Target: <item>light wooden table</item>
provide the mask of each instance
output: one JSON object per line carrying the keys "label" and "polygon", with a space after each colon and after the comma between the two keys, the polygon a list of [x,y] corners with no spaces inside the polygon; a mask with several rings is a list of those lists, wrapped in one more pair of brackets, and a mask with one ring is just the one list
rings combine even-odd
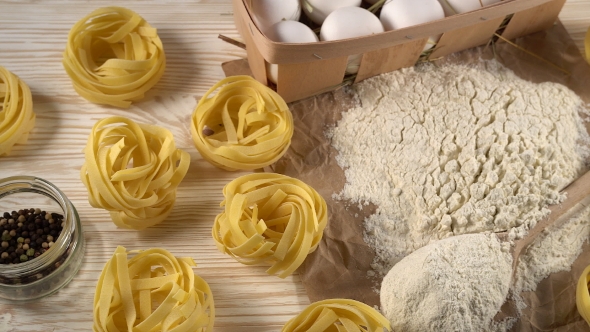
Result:
{"label": "light wooden table", "polygon": [[[16,175],[33,175],[47,179],[62,189],[78,209],[83,223],[87,245],[85,260],[79,273],[69,285],[53,296],[27,304],[14,304],[4,300],[0,301],[0,331],[77,331],[90,330],[92,326],[92,305],[96,281],[105,263],[118,244],[133,249],[164,247],[176,255],[193,257],[198,264],[196,272],[209,282],[214,295],[216,311],[215,331],[251,332],[278,331],[287,320],[301,311],[309,302],[297,274],[284,280],[265,275],[265,267],[245,267],[217,251],[210,234],[214,216],[220,212],[219,203],[222,199],[222,187],[229,181],[245,173],[221,171],[204,161],[193,146],[189,126],[189,119],[198,98],[213,84],[224,77],[219,63],[245,56],[245,52],[218,39],[220,33],[235,38],[239,37],[234,27],[230,0],[135,0],[117,1],[116,5],[134,9],[157,29],[167,52],[167,69],[165,75],[144,101],[124,110],[91,104],[76,94],[61,64],[62,54],[69,30],[75,22],[96,8],[115,4],[111,1],[54,0],[50,1],[18,0],[4,1],[0,2],[0,64],[21,77],[32,90],[37,121],[26,145],[17,146],[9,157],[0,158],[0,177]],[[84,161],[82,151],[92,126],[97,120],[112,115],[126,116],[136,121],[156,124],[172,130],[177,146],[191,154],[191,167],[179,188],[176,206],[168,221],[145,231],[118,229],[111,221],[106,211],[89,207],[85,188],[79,179],[79,170]],[[569,0],[560,16],[581,49],[585,30],[590,24],[590,0]]]}

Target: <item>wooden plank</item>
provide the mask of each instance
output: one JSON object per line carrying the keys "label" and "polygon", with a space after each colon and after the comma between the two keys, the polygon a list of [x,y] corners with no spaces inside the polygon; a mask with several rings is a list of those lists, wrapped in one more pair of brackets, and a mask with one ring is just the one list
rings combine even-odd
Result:
{"label": "wooden plank", "polygon": [[423,39],[413,40],[406,43],[365,53],[362,58],[359,70],[355,79],[355,83],[376,75],[396,70],[401,68],[410,67],[416,63],[422,52],[429,38],[425,38]]}
{"label": "wooden plank", "polygon": [[307,63],[299,63],[278,65],[278,73],[277,92],[288,102],[305,98],[322,92],[331,90],[342,82],[344,77],[347,64],[348,57],[319,60]]}
{"label": "wooden plank", "polygon": [[[214,332],[277,332],[291,318],[303,310],[310,303],[297,273],[285,279],[267,275],[265,266],[245,266],[218,251],[211,236],[211,229],[216,215],[222,211],[223,188],[230,180],[251,172],[228,172],[218,169],[202,159],[193,144],[190,131],[190,118],[197,101],[208,89],[224,77],[220,63],[246,57],[246,51],[217,39],[219,33],[238,39],[230,0],[181,1],[143,0],[120,0],[115,5],[133,9],[157,29],[166,52],[167,66],[163,77],[147,94],[145,98],[126,110],[93,104],[80,97],[74,90],[61,62],[62,56],[69,30],[80,19],[98,7],[112,6],[114,2],[105,0],[50,0],[39,2],[35,0],[0,0],[0,64],[16,74],[31,87],[37,120],[26,144],[17,145],[9,156],[0,157],[0,178],[18,175],[30,175],[42,177],[58,186],[73,202],[81,218],[87,246],[81,269],[70,283],[55,294],[31,303],[17,303],[0,299],[0,332],[66,332],[93,331],[93,299],[98,278],[106,262],[119,244],[129,249],[165,248],[179,257],[193,257],[198,266],[193,270],[210,284],[215,301],[216,313]],[[175,206],[169,218],[160,224],[143,231],[120,229],[111,222],[108,212],[89,206],[87,190],[80,180],[79,172],[84,160],[83,150],[92,127],[97,120],[114,115],[124,116],[137,122],[150,124],[171,130],[177,147],[189,153],[191,158],[189,170],[178,189]]]}
{"label": "wooden plank", "polygon": [[515,13],[502,35],[505,38],[510,40],[532,33],[544,30],[552,26],[556,20],[566,0],[553,0],[553,1],[516,13]]}
{"label": "wooden plank", "polygon": [[475,25],[458,29],[444,33],[430,57],[432,59],[451,54],[466,49],[484,44],[488,42],[503,21],[503,17],[494,19],[485,20]]}

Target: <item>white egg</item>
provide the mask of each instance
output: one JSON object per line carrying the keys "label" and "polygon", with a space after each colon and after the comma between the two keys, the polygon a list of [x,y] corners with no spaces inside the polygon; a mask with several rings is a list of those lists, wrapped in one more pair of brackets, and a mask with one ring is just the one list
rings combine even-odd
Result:
{"label": "white egg", "polygon": [[301,0],[303,9],[307,17],[311,19],[315,24],[322,25],[327,16],[335,10],[340,8],[353,6],[360,7],[362,0]]}
{"label": "white egg", "polygon": [[[445,18],[445,14],[441,5],[437,0],[390,0],[383,7],[380,16],[381,23],[386,31],[417,25]],[[428,43],[424,46],[424,51],[431,49],[436,43],[440,39],[440,35],[430,37]]]}
{"label": "white egg", "polygon": [[444,10],[446,16],[473,11],[489,5],[503,1],[504,0],[438,0],[442,6]]}
{"label": "white egg", "polygon": [[[329,41],[352,38],[384,32],[383,26],[378,18],[372,13],[365,9],[358,7],[345,7],[336,10],[329,15],[324,22],[321,28],[320,37],[321,41]],[[351,55],[348,59],[348,63],[346,73],[351,74],[357,73],[359,68],[362,55]]]}
{"label": "white egg", "polygon": [[299,0],[253,0],[251,3],[251,8],[253,15],[254,22],[264,34],[267,28],[283,20],[292,20],[296,21],[299,20],[301,13],[301,9]]}
{"label": "white egg", "polygon": [[[281,21],[268,28],[265,35],[271,40],[276,42],[293,43],[304,43],[317,42],[319,37],[307,26],[302,23],[295,21]],[[267,64],[267,73],[268,77],[272,82],[277,83],[278,77],[278,66],[275,64]]]}

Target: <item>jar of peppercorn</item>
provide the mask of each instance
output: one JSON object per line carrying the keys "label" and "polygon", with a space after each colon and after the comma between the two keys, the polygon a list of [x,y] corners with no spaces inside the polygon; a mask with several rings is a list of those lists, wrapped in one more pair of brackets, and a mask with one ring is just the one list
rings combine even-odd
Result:
{"label": "jar of peppercorn", "polygon": [[78,213],[66,196],[53,184],[40,178],[29,176],[15,176],[0,180],[0,298],[26,301],[46,296],[57,291],[71,280],[80,268],[85,248],[85,242]]}

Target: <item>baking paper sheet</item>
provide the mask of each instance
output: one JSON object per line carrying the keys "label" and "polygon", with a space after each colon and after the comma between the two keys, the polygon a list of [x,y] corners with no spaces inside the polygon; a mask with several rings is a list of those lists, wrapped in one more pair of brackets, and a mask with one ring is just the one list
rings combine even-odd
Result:
{"label": "baking paper sheet", "polygon": [[[281,160],[266,170],[281,173],[298,178],[311,185],[326,199],[329,209],[329,223],[321,243],[317,250],[309,256],[298,271],[311,301],[316,301],[331,298],[350,298],[372,305],[379,305],[379,295],[375,290],[380,281],[378,277],[371,277],[370,264],[373,260],[374,253],[363,240],[363,219],[374,212],[375,207],[365,206],[360,210],[356,205],[332,199],[332,195],[341,191],[345,182],[344,173],[337,164],[335,158],[336,153],[324,135],[325,129],[337,123],[341,113],[355,104],[353,96],[344,89],[292,103],[290,107],[294,115],[295,131],[290,149]],[[561,24],[557,24],[547,31],[516,39],[516,44],[546,60],[541,60],[505,42],[498,41],[493,48],[490,45],[454,54],[433,62],[440,65],[446,62],[468,62],[481,57],[486,59],[495,58],[522,78],[535,82],[551,81],[564,84],[577,93],[586,103],[590,103],[590,68],[581,56],[577,47]],[[586,244],[583,252],[575,262],[569,272],[556,273],[541,281],[536,291],[521,294],[528,307],[514,326],[512,331],[590,331],[588,325],[577,312],[575,304],[575,285],[584,268],[590,264],[590,247]],[[247,61],[238,61],[224,64],[225,75],[248,74]],[[514,314],[513,303],[507,302],[497,319]],[[555,67],[565,70],[568,74]]]}

